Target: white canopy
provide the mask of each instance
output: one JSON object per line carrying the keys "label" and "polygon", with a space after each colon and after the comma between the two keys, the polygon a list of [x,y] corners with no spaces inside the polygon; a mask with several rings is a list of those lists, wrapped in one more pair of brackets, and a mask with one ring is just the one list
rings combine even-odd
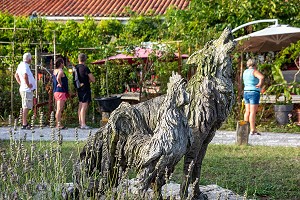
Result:
{"label": "white canopy", "polygon": [[300,28],[294,27],[292,27],[288,25],[282,25],[278,24],[276,25],[272,25],[266,28],[259,31],[254,32],[245,36],[240,37],[234,40],[239,41],[238,49],[239,51],[250,52],[259,52],[278,51],[288,46],[292,43],[295,43],[300,40]]}

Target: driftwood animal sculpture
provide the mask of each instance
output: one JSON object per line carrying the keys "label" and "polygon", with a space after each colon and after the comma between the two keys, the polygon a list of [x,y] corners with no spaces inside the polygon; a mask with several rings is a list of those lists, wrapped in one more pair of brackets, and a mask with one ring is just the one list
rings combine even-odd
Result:
{"label": "driftwood animal sculpture", "polygon": [[161,195],[161,188],[165,183],[165,178],[169,176],[174,170],[175,165],[180,161],[187,151],[188,146],[192,144],[192,133],[187,121],[184,111],[184,106],[189,103],[189,96],[186,91],[186,82],[179,74],[173,74],[168,85],[167,93],[158,111],[156,118],[156,128],[152,131],[147,130],[148,126],[144,121],[142,116],[137,109],[126,103],[122,103],[111,115],[108,122],[113,134],[117,134],[117,139],[113,138],[115,146],[113,144],[108,148],[110,152],[115,148],[118,152],[118,159],[106,164],[110,169],[114,166],[119,165],[120,167],[118,173],[114,173],[114,177],[123,172],[130,166],[136,168],[138,173],[137,177],[140,183],[139,187],[142,192],[146,192],[151,184],[155,184],[155,190]]}
{"label": "driftwood animal sculpture", "polygon": [[[181,188],[181,193],[182,199],[187,197],[187,188],[191,182],[195,182],[193,192],[193,199],[207,199],[206,195],[203,195],[200,190],[198,181],[200,177],[201,167],[208,145],[213,138],[216,131],[226,119],[230,112],[234,102],[233,77],[232,65],[230,55],[235,46],[230,29],[225,29],[219,38],[206,44],[203,49],[192,54],[188,60],[188,63],[197,65],[197,72],[187,84],[187,91],[190,95],[190,102],[185,106],[184,111],[188,121],[189,126],[192,130],[193,138],[194,141],[184,157],[184,169],[183,182]],[[159,170],[153,171],[149,164],[159,166],[159,162],[162,158],[169,159],[165,153],[164,155],[157,153],[156,159],[141,159],[135,151],[142,152],[148,152],[141,149],[143,145],[127,147],[122,152],[122,147],[125,147],[127,140],[138,140],[138,137],[145,138],[138,141],[145,145],[152,141],[155,145],[160,139],[154,140],[153,134],[159,134],[161,138],[163,134],[159,132],[160,121],[166,121],[163,123],[182,123],[182,127],[170,126],[177,130],[183,130],[184,120],[177,118],[165,118],[161,107],[167,103],[165,101],[169,95],[164,95],[136,105],[130,108],[128,114],[124,113],[124,117],[119,117],[119,120],[110,120],[111,122],[99,130],[92,145],[87,145],[82,152],[81,160],[87,164],[87,174],[90,176],[97,171],[104,173],[108,171],[107,176],[113,177],[113,167],[121,157],[125,157],[127,161],[119,164],[123,167],[139,159],[141,162],[136,165],[145,168],[139,174],[144,183],[143,188],[145,189],[152,180],[151,173],[160,174]],[[135,137],[131,136],[124,140],[119,136],[134,134],[139,135],[139,133],[145,133]],[[187,138],[188,133],[179,133],[176,135]],[[167,162],[174,167],[177,162]],[[176,161],[184,151],[176,156]],[[131,118],[125,117],[127,115],[131,115]],[[117,179],[113,182],[117,185]],[[173,145],[172,141],[167,144]],[[132,116],[130,112],[136,113]],[[171,145],[169,149],[174,149]],[[150,176],[146,175],[150,171]],[[131,120],[135,118],[140,120]],[[130,155],[136,155],[131,158]],[[127,130],[131,130],[130,134]],[[127,155],[123,154],[127,151]],[[155,158],[154,154],[151,158]],[[165,167],[164,163],[161,167]],[[182,145],[187,145],[183,142]]]}

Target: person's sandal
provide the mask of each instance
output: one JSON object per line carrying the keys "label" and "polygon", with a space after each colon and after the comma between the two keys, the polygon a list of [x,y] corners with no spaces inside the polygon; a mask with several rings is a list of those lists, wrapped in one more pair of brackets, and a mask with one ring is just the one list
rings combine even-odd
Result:
{"label": "person's sandal", "polygon": [[250,135],[261,135],[259,132],[253,131],[254,132],[250,131]]}
{"label": "person's sandal", "polygon": [[81,126],[81,130],[82,129],[88,130],[92,128],[88,126],[87,126]]}
{"label": "person's sandal", "polygon": [[69,129],[65,126],[61,126],[63,127],[55,127],[60,130],[64,130]]}
{"label": "person's sandal", "polygon": [[26,125],[22,125],[21,129],[26,130],[32,129],[30,128],[32,127],[28,124]]}

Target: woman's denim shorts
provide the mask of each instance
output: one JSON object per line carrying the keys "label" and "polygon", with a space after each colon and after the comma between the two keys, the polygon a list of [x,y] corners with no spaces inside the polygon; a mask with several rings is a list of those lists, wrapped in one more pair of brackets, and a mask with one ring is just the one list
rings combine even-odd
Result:
{"label": "woman's denim shorts", "polygon": [[245,104],[259,104],[260,96],[260,92],[256,91],[245,91],[244,94],[244,100]]}

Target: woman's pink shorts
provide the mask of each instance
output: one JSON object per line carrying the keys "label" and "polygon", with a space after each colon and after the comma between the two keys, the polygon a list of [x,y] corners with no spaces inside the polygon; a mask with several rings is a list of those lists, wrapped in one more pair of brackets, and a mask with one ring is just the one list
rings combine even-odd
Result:
{"label": "woman's pink shorts", "polygon": [[68,97],[68,93],[62,92],[55,92],[54,95],[55,100],[58,101],[66,101]]}

